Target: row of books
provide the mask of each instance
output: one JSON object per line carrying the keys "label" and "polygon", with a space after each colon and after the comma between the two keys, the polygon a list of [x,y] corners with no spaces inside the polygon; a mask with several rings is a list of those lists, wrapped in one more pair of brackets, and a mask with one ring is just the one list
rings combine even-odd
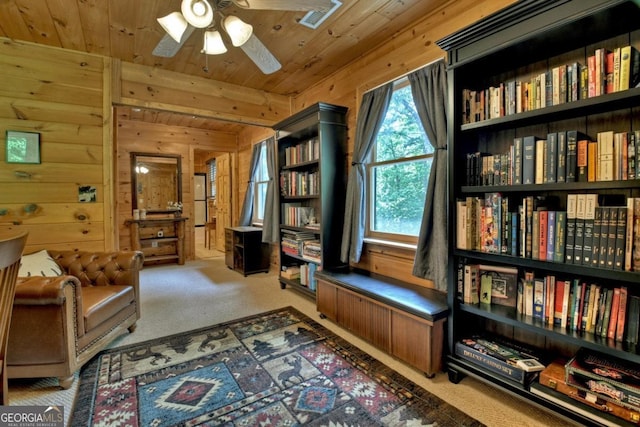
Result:
{"label": "row of books", "polygon": [[567,211],[556,209],[559,204],[558,198],[526,196],[521,199],[516,211],[511,211],[509,197],[497,192],[490,192],[481,197],[470,196],[456,202],[457,217],[456,232],[456,247],[460,249],[515,256],[551,262],[577,264],[593,267],[629,271],[640,271],[640,198],[628,197],[624,206],[598,206],[598,194],[567,194]]}
{"label": "row of books", "polygon": [[289,280],[299,281],[300,285],[307,287],[311,290],[315,291],[317,287],[317,281],[315,274],[320,268],[316,263],[304,263],[303,264],[291,266],[283,266],[279,276]]}
{"label": "row of books", "polygon": [[591,333],[597,336],[631,344],[638,344],[638,325],[640,313],[640,297],[629,294],[626,287],[606,287],[593,283],[588,283],[577,278],[566,280],[553,275],[536,278],[533,272],[525,272],[521,279],[516,268],[478,264],[462,264],[458,270],[458,298],[466,304],[500,305],[513,308],[519,313],[530,317],[542,325],[556,326],[568,330]]}
{"label": "row of books", "polygon": [[282,196],[304,196],[319,195],[319,172],[304,172],[285,170],[280,173],[280,188]]}
{"label": "row of books", "polygon": [[313,207],[303,206],[298,203],[282,203],[281,220],[281,224],[296,227],[305,227],[315,229],[320,228],[315,215],[315,210]]}
{"label": "row of books", "polygon": [[307,141],[301,142],[293,146],[288,147],[284,149],[285,157],[285,166],[291,166],[302,163],[313,161],[319,159],[319,139],[316,137]]}
{"label": "row of books", "polygon": [[588,56],[586,65],[578,62],[557,66],[524,80],[512,80],[479,90],[462,89],[462,123],[466,124],[505,116],[589,98],[624,90],[634,87],[640,82],[640,57],[637,50],[631,46],[623,46],[611,51],[603,48],[596,49],[593,55]]}
{"label": "row of books", "polygon": [[572,182],[587,182],[640,179],[640,149],[636,148],[640,139],[640,130],[629,132],[618,132],[610,131],[598,132],[595,142],[588,136],[576,130],[547,133],[546,139],[534,136],[516,137],[507,152],[494,154],[477,152],[467,154],[466,161],[467,174],[465,184],[471,186],[537,184]]}

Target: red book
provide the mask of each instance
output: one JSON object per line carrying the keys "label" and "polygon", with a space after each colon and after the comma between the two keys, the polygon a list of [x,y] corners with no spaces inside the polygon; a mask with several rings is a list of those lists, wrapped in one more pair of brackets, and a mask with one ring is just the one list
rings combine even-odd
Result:
{"label": "red book", "polygon": [[616,331],[618,315],[618,312],[620,304],[620,288],[615,288],[614,291],[611,308],[610,323],[609,321],[607,337],[613,340],[616,336]]}
{"label": "red book", "polygon": [[563,312],[563,305],[564,293],[565,281],[558,280],[555,284],[555,290],[554,313],[554,317],[553,324],[561,327]]}
{"label": "red book", "polygon": [[538,259],[542,261],[547,261],[547,243],[548,221],[548,211],[542,209],[539,213],[539,249],[538,251],[539,255]]}
{"label": "red book", "polygon": [[627,297],[627,287],[621,287],[620,290],[619,307],[618,314],[616,335],[615,340],[622,342],[623,340],[626,321]]}

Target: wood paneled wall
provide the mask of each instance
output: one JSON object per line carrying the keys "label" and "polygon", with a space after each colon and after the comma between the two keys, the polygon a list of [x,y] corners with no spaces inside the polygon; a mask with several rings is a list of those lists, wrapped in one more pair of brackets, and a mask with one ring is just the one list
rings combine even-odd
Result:
{"label": "wood paneled wall", "polygon": [[148,123],[136,121],[120,120],[116,125],[115,138],[117,142],[117,175],[118,179],[117,216],[117,223],[120,249],[131,249],[131,244],[129,227],[124,222],[132,217],[131,178],[131,152],[140,152],[158,154],[172,154],[181,156],[183,216],[190,218],[185,223],[186,232],[185,245],[185,256],[187,260],[194,258],[195,251],[193,214],[194,210],[193,198],[194,186],[193,176],[196,171],[195,166],[195,151],[222,152],[237,152],[237,136],[232,134],[199,129]]}
{"label": "wood paneled wall", "polygon": [[[112,246],[113,240],[110,224],[110,209],[113,198],[111,155],[110,94],[105,85],[105,76],[110,76],[111,63],[108,58],[19,42],[1,38],[0,49],[0,136],[5,141],[0,152],[0,221],[2,228],[15,231],[26,230],[29,234],[25,251],[29,253],[43,248],[66,249],[103,250]],[[8,130],[40,133],[41,164],[26,164],[6,163],[6,144],[5,133]],[[79,202],[78,190],[80,186],[91,186],[96,188],[97,201],[88,203]],[[26,205],[37,205],[34,213],[25,211]]]}

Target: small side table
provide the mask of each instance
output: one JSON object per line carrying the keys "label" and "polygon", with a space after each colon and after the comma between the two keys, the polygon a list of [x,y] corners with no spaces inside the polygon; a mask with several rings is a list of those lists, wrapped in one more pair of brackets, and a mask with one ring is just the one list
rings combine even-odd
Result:
{"label": "small side table", "polygon": [[262,242],[262,229],[257,227],[244,226],[225,228],[225,262],[228,268],[242,273],[245,277],[250,274],[261,272],[268,272],[270,263],[269,250],[268,244]]}

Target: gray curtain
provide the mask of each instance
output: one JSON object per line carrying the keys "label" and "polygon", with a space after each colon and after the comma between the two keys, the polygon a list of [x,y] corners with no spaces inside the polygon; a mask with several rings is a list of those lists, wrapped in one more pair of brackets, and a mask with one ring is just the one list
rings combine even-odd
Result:
{"label": "gray curtain", "polygon": [[358,113],[352,163],[348,177],[345,212],[341,250],[341,261],[356,263],[360,260],[365,230],[365,165],[387,111],[393,91],[393,82],[385,85],[364,94],[360,109]]}
{"label": "gray curtain", "polygon": [[251,161],[251,165],[249,175],[249,179],[241,212],[240,211],[239,224],[241,226],[251,226],[253,209],[253,201],[255,186],[255,176],[259,163],[260,155],[260,151],[262,144],[258,143],[253,146]]}
{"label": "gray curtain", "polygon": [[265,141],[266,147],[266,157],[267,169],[269,180],[267,186],[264,217],[263,224],[262,241],[268,243],[273,243],[278,241],[279,235],[279,209],[278,196],[276,182],[276,145],[275,138],[272,137]]}
{"label": "gray curtain", "polygon": [[414,263],[413,275],[432,280],[438,290],[447,291],[447,283],[448,243],[447,238],[447,89],[446,69],[444,61],[439,61],[409,75],[413,97],[423,126],[428,138],[434,149],[434,155],[428,185],[423,216]]}

